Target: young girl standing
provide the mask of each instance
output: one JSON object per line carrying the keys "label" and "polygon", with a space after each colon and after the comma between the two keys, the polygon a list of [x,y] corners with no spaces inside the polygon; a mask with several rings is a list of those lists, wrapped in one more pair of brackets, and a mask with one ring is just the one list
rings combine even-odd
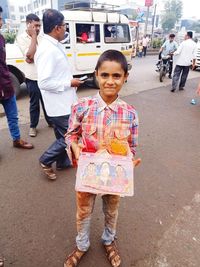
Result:
{"label": "young girl standing", "polygon": [[[133,157],[135,156],[135,149],[137,145],[138,131],[138,118],[137,113],[133,107],[119,98],[118,94],[128,77],[128,67],[126,59],[121,52],[114,50],[106,50],[100,57],[97,63],[96,70],[96,76],[98,80],[100,89],[99,93],[95,96],[81,99],[76,104],[72,106],[72,110],[69,122],[69,127],[66,136],[66,140],[68,151],[78,161],[81,150],[80,142],[84,143],[84,151],[94,152],[98,151],[102,147],[106,148],[108,138],[115,138],[126,139]],[[90,244],[89,237],[91,217],[95,201],[96,195],[88,192],[76,192],[77,209],[76,222],[77,226],[76,249],[65,259],[64,267],[72,267],[77,266],[83,255],[88,251]],[[102,241],[105,248],[108,259],[112,267],[118,267],[121,263],[121,259],[115,241],[120,196],[107,194],[102,196],[103,204],[103,210],[105,218],[105,227],[102,236]]]}

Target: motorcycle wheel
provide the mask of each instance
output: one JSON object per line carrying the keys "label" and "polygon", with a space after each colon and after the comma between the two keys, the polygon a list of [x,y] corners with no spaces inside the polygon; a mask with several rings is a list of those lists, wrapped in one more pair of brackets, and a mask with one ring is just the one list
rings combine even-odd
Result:
{"label": "motorcycle wheel", "polygon": [[164,71],[163,67],[161,67],[159,75],[159,78],[160,82],[164,82],[163,81],[165,74],[165,69]]}

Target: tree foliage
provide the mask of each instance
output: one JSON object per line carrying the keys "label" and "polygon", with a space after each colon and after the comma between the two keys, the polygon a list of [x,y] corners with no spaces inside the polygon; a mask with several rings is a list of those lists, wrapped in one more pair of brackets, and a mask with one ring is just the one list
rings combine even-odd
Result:
{"label": "tree foliage", "polygon": [[198,20],[198,21],[193,23],[191,27],[191,30],[196,31],[194,32],[200,33],[200,20]]}
{"label": "tree foliage", "polygon": [[164,14],[162,18],[162,28],[163,28],[165,32],[169,31],[174,28],[175,24],[181,17],[182,16],[183,4],[181,0],[167,0],[169,1],[165,2],[164,10]]}

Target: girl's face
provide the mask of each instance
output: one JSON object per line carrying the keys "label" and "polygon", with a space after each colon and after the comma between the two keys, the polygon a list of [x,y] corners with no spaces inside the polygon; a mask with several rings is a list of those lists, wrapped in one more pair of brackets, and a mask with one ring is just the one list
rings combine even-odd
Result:
{"label": "girl's face", "polygon": [[100,90],[100,94],[104,101],[108,104],[112,103],[117,98],[118,94],[124,83],[127,79],[129,73],[125,74],[123,69],[122,68],[121,64],[115,61],[104,61],[99,68],[96,73],[96,76],[99,83]]}

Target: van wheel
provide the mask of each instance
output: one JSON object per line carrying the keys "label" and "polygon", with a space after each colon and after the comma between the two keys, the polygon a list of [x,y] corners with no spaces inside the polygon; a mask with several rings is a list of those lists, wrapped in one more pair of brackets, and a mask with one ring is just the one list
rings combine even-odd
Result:
{"label": "van wheel", "polygon": [[95,74],[93,74],[93,84],[96,89],[99,89],[99,84],[97,79],[96,78]]}
{"label": "van wheel", "polygon": [[20,94],[20,85],[19,81],[16,76],[12,73],[10,71],[10,75],[13,87],[15,92],[16,97],[17,99]]}

